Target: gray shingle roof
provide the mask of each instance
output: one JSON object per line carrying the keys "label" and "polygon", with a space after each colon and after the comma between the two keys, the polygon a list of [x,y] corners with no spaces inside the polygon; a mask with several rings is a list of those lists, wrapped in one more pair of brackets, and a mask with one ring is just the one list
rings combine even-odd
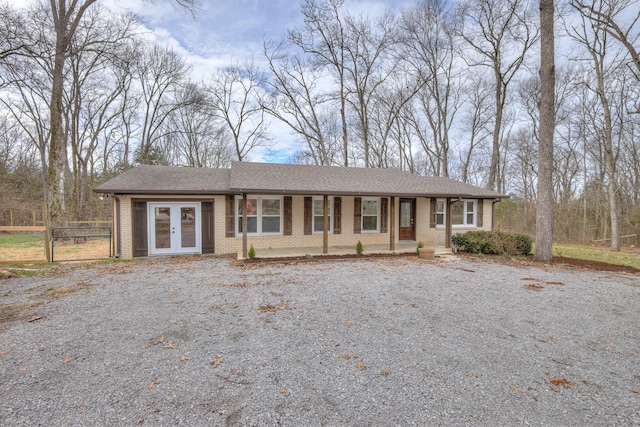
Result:
{"label": "gray shingle roof", "polygon": [[126,194],[209,194],[238,193],[327,195],[395,196],[418,197],[422,196],[445,197],[500,198],[507,197],[502,194],[443,177],[423,177],[393,169],[383,169],[304,165],[233,162],[230,169],[191,168],[156,166],[141,166],[131,169],[95,188],[94,192]]}
{"label": "gray shingle roof", "polygon": [[161,166],[142,165],[128,170],[95,188],[93,192],[106,193],[129,194],[217,194],[229,192],[230,169],[196,168]]}

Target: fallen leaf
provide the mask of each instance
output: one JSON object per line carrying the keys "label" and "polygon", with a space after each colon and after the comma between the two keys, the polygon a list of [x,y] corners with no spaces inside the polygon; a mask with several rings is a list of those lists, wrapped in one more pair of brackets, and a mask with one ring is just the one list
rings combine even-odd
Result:
{"label": "fallen leaf", "polygon": [[356,368],[360,370],[364,370],[366,369],[366,365],[362,364],[364,363],[358,363],[360,364],[356,365]]}
{"label": "fallen leaf", "polygon": [[636,389],[634,389],[631,390],[633,393],[640,394],[640,390]]}
{"label": "fallen leaf", "polygon": [[230,373],[232,375],[234,375],[238,373],[240,371],[236,368],[235,368],[231,370]]}
{"label": "fallen leaf", "polygon": [[557,393],[561,392],[560,391],[560,390],[557,386],[553,386],[551,387],[552,391],[553,391]]}
{"label": "fallen leaf", "polygon": [[220,409],[216,411],[218,414],[222,415],[227,412],[225,411],[227,410],[222,409]]}
{"label": "fallen leaf", "polygon": [[223,358],[219,358],[214,360],[211,362],[211,365],[217,366],[221,364],[224,360]]}
{"label": "fallen leaf", "polygon": [[159,336],[161,337],[156,338],[153,342],[154,345],[164,342],[165,338],[165,336],[163,335]]}
{"label": "fallen leaf", "polygon": [[160,384],[160,382],[161,381],[155,380],[153,381],[147,385],[147,388],[152,389],[156,387],[156,386]]}
{"label": "fallen leaf", "polygon": [[385,377],[389,376],[391,372],[388,370],[382,370],[381,373],[381,375]]}
{"label": "fallen leaf", "polygon": [[481,376],[477,374],[472,372],[466,372],[466,376],[471,377],[478,378]]}
{"label": "fallen leaf", "polygon": [[288,392],[289,391],[285,388],[281,388],[283,389],[280,389],[280,393],[283,394],[287,394]]}
{"label": "fallen leaf", "polygon": [[9,350],[4,350],[6,351],[2,351],[1,350],[0,355],[5,355],[9,353],[11,351]]}
{"label": "fallen leaf", "polygon": [[555,281],[547,281],[549,282],[544,282],[548,285],[564,285],[564,283],[563,282]]}
{"label": "fallen leaf", "polygon": [[175,349],[178,347],[177,344],[173,343],[174,342],[170,342],[164,346],[164,348]]}
{"label": "fallen leaf", "polygon": [[511,388],[515,391],[520,393],[524,393],[524,390],[520,387],[514,385],[510,385]]}
{"label": "fallen leaf", "polygon": [[184,362],[185,362],[189,360],[189,357],[185,356],[181,356],[180,360]]}
{"label": "fallen leaf", "polygon": [[67,364],[74,360],[74,358],[72,357],[68,357],[70,358],[67,358],[63,360],[63,364]]}
{"label": "fallen leaf", "polygon": [[29,368],[25,366],[25,367],[20,368],[21,373],[22,372],[26,372],[28,369]]}
{"label": "fallen leaf", "polygon": [[349,360],[353,357],[350,355],[346,354],[342,356],[345,360]]}
{"label": "fallen leaf", "polygon": [[574,386],[574,384],[567,379],[563,377],[561,378],[554,378],[550,380],[551,384],[555,386],[562,386],[565,388],[570,388]]}
{"label": "fallen leaf", "polygon": [[33,322],[39,320],[43,318],[43,316],[39,315],[41,316],[35,316],[29,319],[28,322]]}
{"label": "fallen leaf", "polygon": [[538,291],[544,289],[544,286],[532,283],[532,284],[525,285],[526,290],[527,289],[534,290]]}

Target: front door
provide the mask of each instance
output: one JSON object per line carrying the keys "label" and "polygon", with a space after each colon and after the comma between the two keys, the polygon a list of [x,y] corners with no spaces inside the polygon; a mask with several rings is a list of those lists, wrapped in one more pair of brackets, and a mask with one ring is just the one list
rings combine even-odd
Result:
{"label": "front door", "polygon": [[399,240],[415,240],[415,199],[400,199],[399,230]]}
{"label": "front door", "polygon": [[148,203],[149,221],[149,255],[167,254],[201,253],[200,210],[200,203]]}

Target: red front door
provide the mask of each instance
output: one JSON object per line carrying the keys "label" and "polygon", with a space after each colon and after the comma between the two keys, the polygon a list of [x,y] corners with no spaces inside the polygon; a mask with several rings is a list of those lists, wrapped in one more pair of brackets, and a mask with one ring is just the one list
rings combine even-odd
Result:
{"label": "red front door", "polygon": [[399,240],[415,240],[415,229],[414,225],[415,221],[415,199],[400,199],[399,228]]}

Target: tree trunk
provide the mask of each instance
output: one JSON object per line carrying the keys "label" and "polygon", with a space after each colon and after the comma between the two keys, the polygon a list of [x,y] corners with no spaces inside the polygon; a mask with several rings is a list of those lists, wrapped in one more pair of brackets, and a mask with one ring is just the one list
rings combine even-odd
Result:
{"label": "tree trunk", "polygon": [[[64,84],[64,65],[66,57],[67,40],[66,35],[66,25],[62,28],[56,28],[56,48],[52,78],[52,88],[50,106],[50,132],[49,155],[47,182],[47,207],[48,223],[50,227],[60,226],[63,222],[64,210],[64,182],[66,142],[62,126],[62,103]],[[57,27],[63,25],[59,20],[56,24]]]}
{"label": "tree trunk", "polygon": [[540,66],[541,89],[540,108],[539,151],[538,170],[538,200],[536,216],[536,240],[535,259],[541,261],[551,261],[552,255],[553,230],[552,226],[553,212],[553,184],[552,180],[553,160],[553,140],[555,124],[555,72],[554,49],[554,0],[540,0],[541,59]]}

